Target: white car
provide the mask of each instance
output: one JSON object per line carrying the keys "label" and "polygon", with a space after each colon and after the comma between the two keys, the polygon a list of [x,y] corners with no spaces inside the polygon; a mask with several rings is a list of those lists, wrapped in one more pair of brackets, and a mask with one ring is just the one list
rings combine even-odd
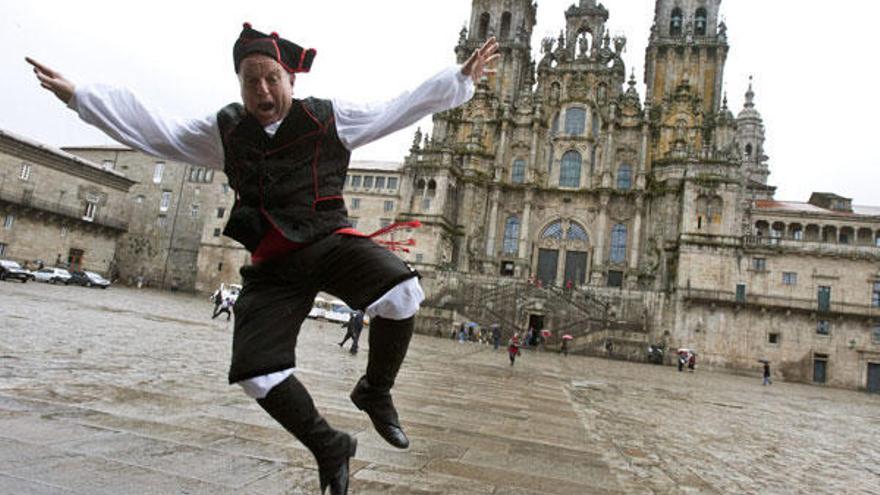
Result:
{"label": "white car", "polygon": [[342,300],[326,298],[321,296],[317,296],[314,301],[313,306],[308,315],[308,317],[316,319],[322,319],[333,322],[341,323],[345,323],[349,321],[352,311]]}
{"label": "white car", "polygon": [[68,284],[72,275],[65,269],[52,267],[45,267],[41,269],[33,272],[36,281],[51,283],[61,283]]}

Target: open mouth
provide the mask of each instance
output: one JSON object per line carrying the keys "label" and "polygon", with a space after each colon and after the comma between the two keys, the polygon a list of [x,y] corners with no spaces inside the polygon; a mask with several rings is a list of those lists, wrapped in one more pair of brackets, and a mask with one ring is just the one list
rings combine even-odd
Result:
{"label": "open mouth", "polygon": [[274,104],[270,102],[266,102],[258,104],[258,109],[262,112],[269,112],[273,110],[274,108]]}

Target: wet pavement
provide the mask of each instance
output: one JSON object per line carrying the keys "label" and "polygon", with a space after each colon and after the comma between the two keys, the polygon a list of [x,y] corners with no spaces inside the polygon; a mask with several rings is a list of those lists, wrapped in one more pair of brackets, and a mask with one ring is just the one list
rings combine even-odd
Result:
{"label": "wet pavement", "polygon": [[[298,374],[331,424],[359,436],[359,449],[352,463],[352,494],[695,494],[880,493],[880,396],[783,382],[762,388],[759,376],[737,376],[698,369],[696,373],[678,373],[675,368],[527,351],[511,368],[505,353],[483,346],[416,335],[394,394],[413,447],[401,452],[385,444],[346,396],[366,364],[366,333],[361,353],[354,357],[335,345],[344,332],[336,325],[309,321],[300,335]],[[0,282],[0,494],[317,494],[317,469],[310,455],[237,388],[225,384],[232,324],[210,318],[211,304],[204,298],[113,287],[106,291],[31,283]]]}

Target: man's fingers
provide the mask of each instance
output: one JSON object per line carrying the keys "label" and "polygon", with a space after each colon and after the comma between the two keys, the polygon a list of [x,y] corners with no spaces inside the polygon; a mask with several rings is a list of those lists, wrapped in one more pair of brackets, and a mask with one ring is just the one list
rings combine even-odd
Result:
{"label": "man's fingers", "polygon": [[30,64],[35,67],[35,72],[39,71],[40,72],[54,77],[56,75],[55,71],[48,67],[29,57],[25,57],[26,61]]}

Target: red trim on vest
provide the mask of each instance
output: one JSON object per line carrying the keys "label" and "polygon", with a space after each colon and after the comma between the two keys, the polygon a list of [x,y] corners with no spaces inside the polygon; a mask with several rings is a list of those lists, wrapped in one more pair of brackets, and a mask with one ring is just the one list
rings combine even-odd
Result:
{"label": "red trim on vest", "polygon": [[317,203],[327,201],[339,199],[337,200],[344,200],[343,196],[339,195],[340,196],[332,196],[320,197],[316,198],[313,202],[313,208],[316,207]]}

